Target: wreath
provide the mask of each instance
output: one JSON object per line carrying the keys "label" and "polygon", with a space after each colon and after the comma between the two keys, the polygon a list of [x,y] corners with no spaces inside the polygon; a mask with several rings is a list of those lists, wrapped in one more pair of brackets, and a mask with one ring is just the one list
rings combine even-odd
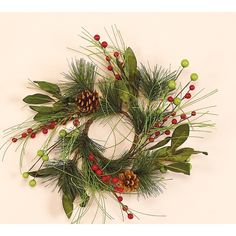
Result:
{"label": "wreath", "polygon": [[[111,44],[101,40],[97,33],[94,37],[87,30],[82,31],[82,37],[89,43],[89,47],[83,47],[84,53],[89,59],[89,63],[82,59],[75,59],[71,61],[68,73],[63,74],[64,80],[57,84],[44,81],[33,81],[32,83],[40,92],[25,97],[23,101],[36,113],[32,120],[10,128],[5,132],[12,137],[5,144],[19,143],[22,148],[20,162],[22,170],[25,154],[25,149],[29,141],[40,135],[44,135],[48,137],[32,159],[34,164],[26,171],[22,171],[22,177],[29,180],[29,186],[33,187],[37,185],[36,179],[42,179],[44,183],[55,184],[62,197],[62,204],[67,217],[71,219],[73,223],[78,222],[88,209],[92,200],[97,199],[97,195],[109,195],[117,202],[129,220],[137,216],[137,212],[125,204],[125,195],[130,194],[135,194],[147,197],[154,196],[161,192],[165,180],[164,174],[169,171],[190,175],[191,166],[190,157],[194,154],[208,154],[203,151],[198,151],[190,147],[181,147],[189,137],[190,132],[200,128],[207,128],[213,126],[211,122],[198,120],[204,115],[209,114],[208,107],[188,110],[189,106],[213,94],[216,90],[201,96],[202,89],[196,93],[195,88],[198,74],[194,73],[190,74],[188,82],[183,86],[177,81],[184,69],[189,66],[189,62],[186,58],[181,61],[181,65],[177,70],[165,69],[159,66],[153,68],[138,63],[134,52],[130,47],[126,47],[119,30],[114,26],[112,36],[109,36]],[[128,124],[132,126],[133,138],[131,147],[116,158],[112,156],[108,157],[104,155],[105,147],[89,137],[88,133],[91,129],[93,122],[107,120],[115,116],[121,118]],[[105,216],[111,218],[104,205],[97,201]]]}

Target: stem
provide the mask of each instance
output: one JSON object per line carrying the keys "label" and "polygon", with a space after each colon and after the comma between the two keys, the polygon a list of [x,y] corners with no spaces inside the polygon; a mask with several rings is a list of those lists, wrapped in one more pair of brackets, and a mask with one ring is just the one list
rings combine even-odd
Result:
{"label": "stem", "polygon": [[40,161],[41,157],[30,167],[31,168],[27,171],[29,172],[33,169],[36,164]]}
{"label": "stem", "polygon": [[92,124],[94,120],[92,117],[91,119],[90,119],[85,123],[85,127],[83,131],[84,136],[85,135],[88,135],[89,129]]}

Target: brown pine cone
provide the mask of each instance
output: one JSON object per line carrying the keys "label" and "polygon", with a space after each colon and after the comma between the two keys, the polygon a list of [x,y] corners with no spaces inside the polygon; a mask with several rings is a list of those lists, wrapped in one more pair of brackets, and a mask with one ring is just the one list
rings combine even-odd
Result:
{"label": "brown pine cone", "polygon": [[93,112],[98,108],[100,104],[99,100],[99,96],[96,90],[92,91],[92,92],[88,90],[84,90],[76,96],[75,100],[79,111],[83,113],[88,113]]}
{"label": "brown pine cone", "polygon": [[139,180],[136,174],[134,174],[134,172],[130,170],[125,170],[119,174],[119,181],[117,185],[117,186],[123,188],[124,190],[124,192],[131,192],[136,190],[139,186]]}

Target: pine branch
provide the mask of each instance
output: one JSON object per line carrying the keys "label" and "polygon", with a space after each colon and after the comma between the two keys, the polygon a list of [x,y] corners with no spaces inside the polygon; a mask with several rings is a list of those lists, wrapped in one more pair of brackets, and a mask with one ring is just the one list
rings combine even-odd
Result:
{"label": "pine branch", "polygon": [[168,69],[164,69],[161,67],[155,66],[152,72],[151,69],[147,69],[143,64],[141,64],[141,68],[139,69],[140,73],[140,87],[143,94],[150,102],[154,101],[160,98],[169,91],[167,84],[169,80],[175,80],[177,76],[177,72],[175,71],[172,72]]}
{"label": "pine branch", "polygon": [[132,169],[139,179],[139,186],[138,193],[139,193],[147,197],[152,195],[154,196],[162,192],[163,183],[162,182],[163,178],[158,175],[160,173],[159,170],[161,166],[159,164],[157,160],[155,152],[151,152],[147,151],[148,152],[143,152],[134,159],[134,161]]}
{"label": "pine branch", "polygon": [[91,63],[87,62],[83,59],[79,59],[81,60],[75,60],[71,62],[70,70],[68,73],[64,73],[64,77],[69,82],[65,82],[61,84],[62,90],[64,93],[64,98],[72,98],[80,92],[86,90],[94,91],[94,86],[96,74],[96,66]]}

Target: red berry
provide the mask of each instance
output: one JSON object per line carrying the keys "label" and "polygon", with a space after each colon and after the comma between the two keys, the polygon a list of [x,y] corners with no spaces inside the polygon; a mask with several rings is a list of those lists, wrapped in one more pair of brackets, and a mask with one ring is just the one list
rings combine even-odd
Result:
{"label": "red berry", "polygon": [[33,138],[37,137],[36,136],[36,133],[31,133],[30,137]]}
{"label": "red berry", "polygon": [[177,124],[177,119],[173,119],[172,122],[172,124]]}
{"label": "red berry", "polygon": [[180,118],[181,116],[181,119],[185,120],[187,118],[186,114],[181,114]]}
{"label": "red berry", "polygon": [[108,182],[110,180],[111,176],[107,175],[103,176],[102,177],[102,181],[104,182]]}
{"label": "red berry", "polygon": [[122,207],[123,211],[127,211],[128,210],[128,206],[127,205],[123,205],[123,209]]}
{"label": "red berry", "polygon": [[133,217],[134,217],[132,213],[130,213],[126,216],[128,216],[128,219],[133,219]]}
{"label": "red berry", "polygon": [[100,40],[100,37],[97,33],[94,37],[95,40],[98,41]]}
{"label": "red berry", "polygon": [[93,171],[97,171],[98,170],[98,166],[95,164],[91,166],[91,168]]}
{"label": "red berry", "polygon": [[194,90],[195,88],[195,86],[194,85],[190,85],[189,88],[190,90]]}
{"label": "red berry", "polygon": [[109,45],[108,44],[106,41],[103,41],[101,44],[102,47],[105,48]]}
{"label": "red berry", "polygon": [[108,56],[106,56],[106,61],[110,62],[109,61],[112,59]]}
{"label": "red berry", "polygon": [[28,128],[27,130],[27,134],[28,132],[29,134],[33,132],[33,129],[32,128]]}
{"label": "red berry", "polygon": [[165,133],[166,135],[170,135],[170,130],[166,130]]}
{"label": "red berry", "polygon": [[89,155],[89,159],[88,157],[89,161],[94,161],[95,159],[94,160],[94,155],[95,154],[91,153]]}
{"label": "red berry", "polygon": [[149,142],[154,142],[154,137],[149,137]]}
{"label": "red berry", "polygon": [[54,121],[50,122],[50,124],[48,126],[49,129],[54,129],[55,128],[57,123]]}
{"label": "red berry", "polygon": [[119,187],[114,187],[114,191],[120,193],[121,193],[125,190],[123,188]]}
{"label": "red berry", "polygon": [[161,127],[160,126],[159,123],[155,123],[154,127],[155,126],[157,128]]}
{"label": "red berry", "polygon": [[98,169],[97,171],[96,169],[96,174],[98,175],[102,175],[103,174],[102,170]]}
{"label": "red berry", "polygon": [[156,131],[155,134],[155,136],[159,136],[160,135],[160,131]]}
{"label": "red berry", "polygon": [[53,121],[49,123],[53,125],[56,126],[57,124],[57,122],[56,121]]}
{"label": "red berry", "polygon": [[184,97],[187,99],[190,99],[191,98],[191,94],[190,93],[186,93]]}
{"label": "red berry", "polygon": [[119,52],[114,52],[114,57],[117,57],[115,58],[119,57]]}
{"label": "red berry", "polygon": [[54,129],[55,127],[55,125],[53,124],[49,124],[48,128],[50,129]]}
{"label": "red berry", "polygon": [[113,177],[112,180],[113,183],[115,184],[119,182],[119,178],[115,177]]}
{"label": "red berry", "polygon": [[117,199],[120,203],[121,202],[123,201],[123,197],[122,196],[118,196]]}
{"label": "red berry", "polygon": [[42,127],[42,132],[43,134],[47,134],[48,132],[48,130],[45,126],[43,129]]}
{"label": "red berry", "polygon": [[115,74],[115,76],[116,80],[120,80],[121,78],[119,74]]}
{"label": "red berry", "polygon": [[196,111],[192,111],[191,114],[192,116],[196,116]]}
{"label": "red berry", "polygon": [[175,99],[171,96],[170,96],[166,99],[170,102],[173,102],[174,100]]}
{"label": "red berry", "polygon": [[174,117],[175,115],[176,117],[176,112],[174,112],[170,115]]}
{"label": "red berry", "polygon": [[27,137],[27,133],[23,132],[25,133],[22,133],[21,137],[22,135],[22,138],[26,138]]}
{"label": "red berry", "polygon": [[18,139],[16,138],[12,138],[12,142],[15,142],[13,143],[17,142]]}
{"label": "red berry", "polygon": [[73,122],[74,127],[75,126],[78,126],[80,123],[78,119],[75,119]]}
{"label": "red berry", "polygon": [[110,71],[114,70],[112,69],[114,68],[110,65],[106,68]]}

